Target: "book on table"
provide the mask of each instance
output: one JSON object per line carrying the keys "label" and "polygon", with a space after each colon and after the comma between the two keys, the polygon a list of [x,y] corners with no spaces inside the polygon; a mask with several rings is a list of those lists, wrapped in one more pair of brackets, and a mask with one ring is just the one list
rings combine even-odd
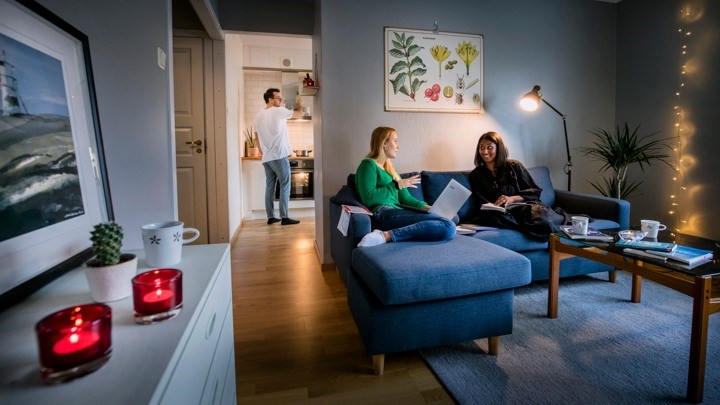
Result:
{"label": "book on table", "polygon": [[708,250],[704,250],[682,245],[678,245],[674,251],[670,252],[655,251],[649,253],[672,260],[680,262],[688,265],[692,265],[706,262],[713,258],[713,252]]}
{"label": "book on table", "polygon": [[615,239],[611,236],[603,233],[591,227],[588,227],[587,234],[577,234],[573,232],[573,227],[570,225],[561,225],[560,227],[563,232],[570,238],[576,240],[587,240],[598,241],[611,242]]}
{"label": "book on table", "polygon": [[623,248],[629,248],[647,250],[662,252],[673,252],[678,246],[677,244],[668,242],[664,242],[648,241],[642,240],[630,242],[623,240],[621,240],[617,242],[616,241],[615,246]]}
{"label": "book on table", "polygon": [[494,205],[496,204],[490,203],[486,203],[481,205],[481,210],[487,210],[496,211],[504,213],[509,210],[518,207],[522,206],[529,205],[528,203],[518,202],[516,203],[510,203],[504,206]]}

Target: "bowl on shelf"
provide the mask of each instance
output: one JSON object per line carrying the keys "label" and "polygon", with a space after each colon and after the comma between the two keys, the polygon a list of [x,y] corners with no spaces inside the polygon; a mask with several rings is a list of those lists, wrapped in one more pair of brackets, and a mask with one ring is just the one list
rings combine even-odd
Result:
{"label": "bowl on shelf", "polygon": [[643,239],[648,233],[638,230],[624,230],[619,232],[618,231],[618,236],[624,241],[631,243]]}

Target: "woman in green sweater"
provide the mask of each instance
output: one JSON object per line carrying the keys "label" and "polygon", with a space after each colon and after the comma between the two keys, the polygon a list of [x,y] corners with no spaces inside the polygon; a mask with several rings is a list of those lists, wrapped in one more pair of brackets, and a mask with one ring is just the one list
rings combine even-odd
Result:
{"label": "woman in green sweater", "polygon": [[[371,138],[371,151],[361,162],[357,170],[355,180],[357,190],[364,205],[370,209],[379,228],[364,236],[357,246],[362,247],[373,246],[388,242],[397,242],[405,240],[430,241],[450,240],[456,234],[456,228],[453,222],[443,217],[429,213],[430,206],[424,202],[412,197],[408,190],[409,186],[414,188],[421,182],[417,175],[402,180],[389,160],[396,158],[399,147],[397,133],[392,127],[378,127],[373,132]],[[420,210],[403,209],[403,206]]]}

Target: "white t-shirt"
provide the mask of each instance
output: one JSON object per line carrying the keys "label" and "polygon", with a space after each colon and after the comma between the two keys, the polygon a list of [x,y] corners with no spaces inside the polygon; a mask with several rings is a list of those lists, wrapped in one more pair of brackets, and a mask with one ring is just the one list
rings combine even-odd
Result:
{"label": "white t-shirt", "polygon": [[290,156],[292,152],[289,139],[286,119],[292,117],[293,111],[283,107],[271,107],[262,109],[257,115],[254,120],[254,127],[257,132],[262,152],[262,162],[275,160]]}

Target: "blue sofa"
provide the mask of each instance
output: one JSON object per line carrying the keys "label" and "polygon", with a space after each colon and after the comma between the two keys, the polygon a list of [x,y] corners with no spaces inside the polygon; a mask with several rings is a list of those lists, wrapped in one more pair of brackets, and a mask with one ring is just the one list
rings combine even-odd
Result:
{"label": "blue sofa", "polygon": [[[382,374],[384,354],[484,338],[488,338],[488,354],[498,354],[499,336],[512,333],[513,289],[533,281],[548,279],[549,258],[547,244],[528,239],[518,232],[505,229],[479,232],[472,236],[455,236],[452,240],[443,242],[402,242],[366,248],[355,248],[360,239],[373,229],[372,217],[360,214],[351,215],[346,237],[336,227],[344,205],[362,205],[354,186],[354,175],[349,175],[347,183],[330,201],[331,253],[340,274],[348,289],[348,304],[368,353],[372,356],[376,374]],[[561,206],[568,212],[587,214],[593,218],[592,226],[598,229],[628,228],[630,207],[627,201],[553,189],[547,168],[537,167],[528,170],[542,190],[541,200],[550,207]],[[432,204],[450,180],[454,179],[469,188],[468,172],[422,172],[421,187],[409,190],[415,197]],[[607,266],[580,258],[568,258],[561,262],[560,276],[564,277],[613,270]],[[458,213],[461,221],[467,221],[477,208],[470,198]],[[404,177],[419,173],[407,173]]]}

